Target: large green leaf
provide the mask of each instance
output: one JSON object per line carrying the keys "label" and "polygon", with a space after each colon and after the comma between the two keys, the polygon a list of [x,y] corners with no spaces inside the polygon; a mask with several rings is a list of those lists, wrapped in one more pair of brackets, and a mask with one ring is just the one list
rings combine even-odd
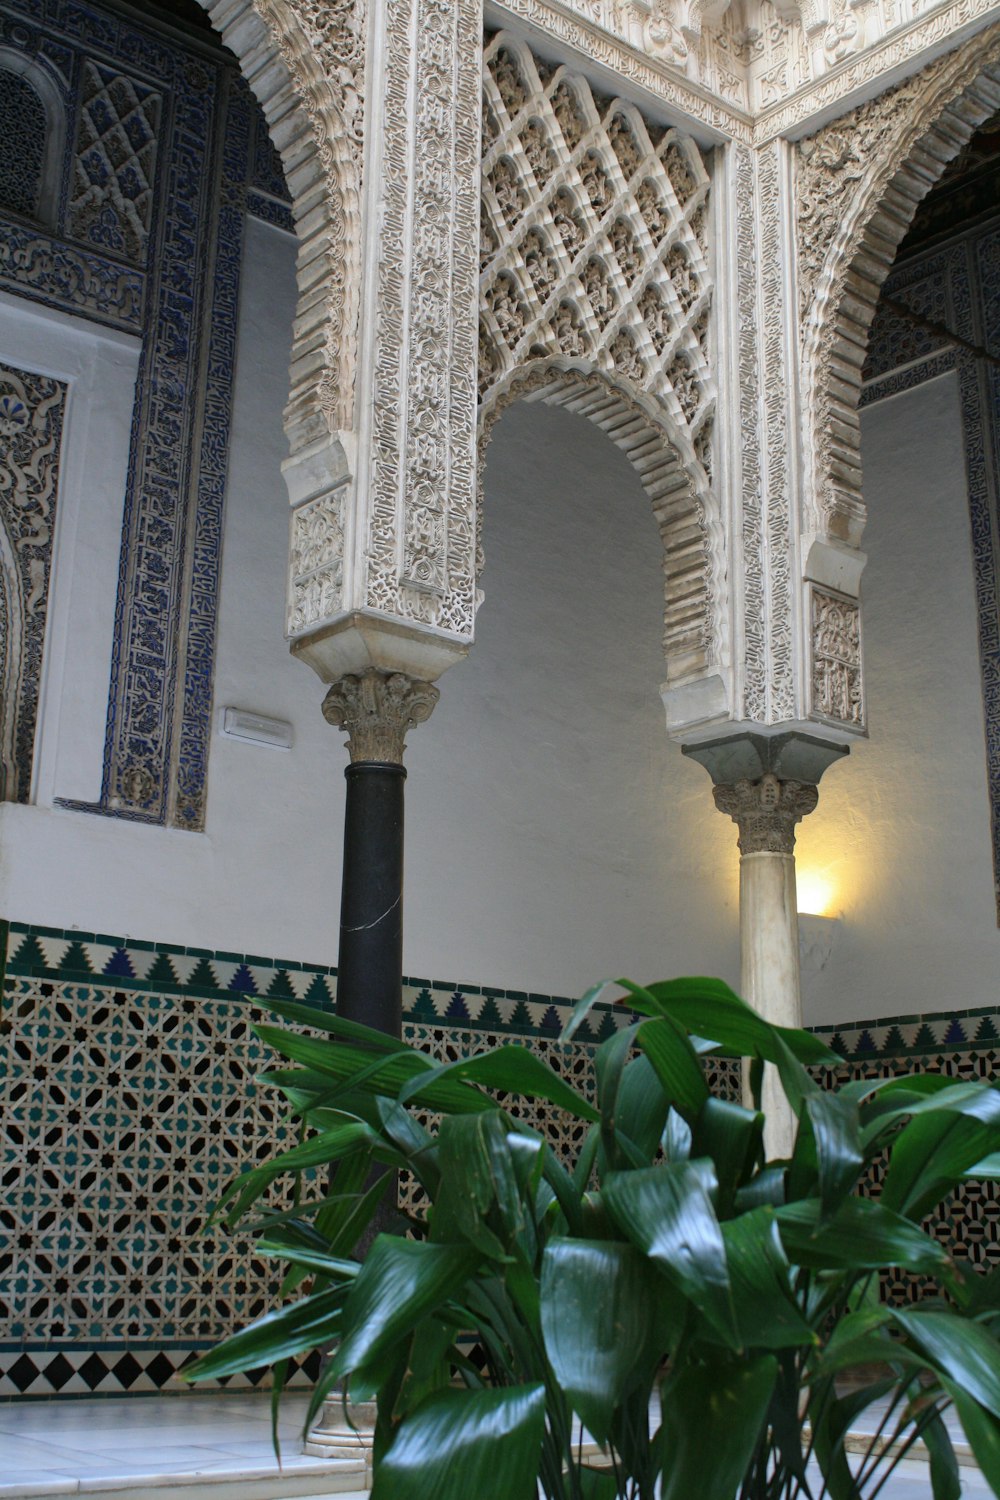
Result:
{"label": "large green leaf", "polygon": [[636,1145],[648,1165],[655,1158],[666,1119],[669,1106],[657,1074],[647,1056],[638,1056],[628,1062],[623,1072],[618,1094],[617,1113],[617,1128]]}
{"label": "large green leaf", "polygon": [[773,1208],[761,1207],[722,1224],[737,1323],[742,1345],[775,1350],[817,1343],[815,1334],[801,1314],[793,1293],[788,1262],[782,1244]]}
{"label": "large green leaf", "polygon": [[228,1186],[215,1211],[216,1216],[226,1207],[226,1222],[235,1223],[276,1177],[286,1172],[295,1172],[326,1166],[340,1158],[357,1153],[377,1154],[380,1160],[399,1161],[398,1157],[366,1123],[345,1116],[333,1127],[309,1138],[297,1146],[279,1154],[260,1166],[244,1172]]}
{"label": "large green leaf", "polygon": [[947,1428],[938,1411],[920,1417],[920,1433],[929,1455],[931,1484],[933,1500],[961,1500],[962,1491],[956,1454]]}
{"label": "large green leaf", "polygon": [[376,1465],[371,1500],[466,1500],[480,1496],[495,1500],[536,1500],[538,1464],[544,1430],[545,1394],[542,1385],[526,1385],[466,1392],[447,1391],[431,1397],[403,1421],[389,1449]]}
{"label": "large green leaf", "polygon": [[[758,1055],[777,1064],[783,1061],[775,1039],[780,1039],[801,1064],[839,1064],[842,1060],[818,1038],[805,1031],[771,1025],[722,981],[701,976],[674,979],[645,986],[644,994],[653,1002],[654,1013],[670,1015],[697,1036],[712,1040],[724,1049],[742,1056]],[[632,990],[632,1005],[642,1012],[647,1002]]]}
{"label": "large green leaf", "polygon": [[832,1092],[822,1091],[809,1096],[806,1102],[806,1111],[815,1145],[822,1212],[825,1221],[841,1205],[855,1185],[864,1164],[859,1138],[860,1121],[856,1105]]}
{"label": "large green leaf", "polygon": [[636,1040],[655,1070],[660,1082],[665,1101],[690,1120],[699,1112],[708,1097],[708,1088],[701,1064],[684,1030],[669,1016],[645,1021],[637,1029]]}
{"label": "large green leaf", "polygon": [[976,1462],[995,1494],[1000,1495],[1000,1421],[967,1393],[962,1382],[942,1376],[942,1384],[953,1402],[967,1440],[973,1452]]}
{"label": "large green leaf", "polygon": [[786,1253],[793,1263],[814,1269],[875,1270],[894,1265],[923,1274],[937,1274],[950,1263],[945,1248],[918,1226],[873,1200],[851,1198],[846,1200],[832,1217],[823,1221],[818,1200],[810,1199],[777,1207],[776,1216]]}
{"label": "large green leaf", "polygon": [[977,1402],[995,1417],[1000,1417],[1000,1342],[980,1324],[950,1312],[912,1308],[892,1309],[892,1318],[924,1355],[932,1367],[959,1384],[971,1399]]}
{"label": "large green leaf", "polygon": [[372,1077],[368,1071],[373,1061],[371,1052],[328,1039],[311,1037],[265,1025],[253,1027],[261,1041],[292,1062],[302,1064],[305,1069],[341,1083],[366,1074],[362,1088],[369,1094],[381,1093],[394,1097],[409,1084],[415,1084],[409,1096],[430,1107],[449,1112],[471,1112],[495,1107],[492,1101],[475,1089],[453,1079],[431,1079],[438,1071],[430,1058],[413,1049],[386,1054],[378,1078]]}
{"label": "large green leaf", "polygon": [[698,1496],[708,1500],[729,1500],[737,1491],[760,1438],[778,1371],[778,1363],[772,1355],[763,1355],[740,1361],[722,1359],[700,1365],[686,1364],[663,1388],[661,1441],[663,1456],[661,1500],[689,1500]]}
{"label": "large green leaf", "polygon": [[349,1283],[308,1297],[263,1317],[200,1357],[183,1371],[183,1378],[190,1381],[220,1378],[227,1375],[272,1364],[287,1357],[298,1355],[330,1343],[340,1335],[342,1310],[347,1297]]}
{"label": "large green leaf", "polygon": [[615,1409],[631,1384],[637,1367],[645,1363],[644,1351],[654,1323],[652,1311],[663,1291],[647,1260],[631,1245],[602,1241],[555,1238],[545,1247],[541,1275],[541,1323],[547,1356],[560,1386],[594,1438],[603,1444],[609,1436]]}
{"label": "large green leaf", "polygon": [[1000,1147],[1000,1092],[990,1085],[957,1085],[899,1114],[913,1113],[913,1117],[895,1140],[882,1191],[882,1202],[916,1220],[925,1216],[955,1185],[974,1164]]}
{"label": "large green leaf", "polygon": [[480,1253],[468,1246],[426,1243],[381,1235],[375,1239],[343,1308],[342,1339],[333,1362],[337,1375],[345,1375],[376,1359],[390,1344],[459,1291],[481,1263]]}
{"label": "large green leaf", "polygon": [[718,1184],[716,1211],[720,1219],[728,1218],[733,1212],[737,1191],[748,1181],[762,1151],[764,1118],[761,1113],[747,1109],[732,1101],[718,1098],[713,1095],[706,1099],[693,1126],[689,1153],[693,1158],[706,1157],[712,1159]]}
{"label": "large green leaf", "polygon": [[711,1198],[717,1185],[711,1162],[700,1160],[669,1163],[643,1170],[613,1174],[602,1189],[602,1196],[620,1231],[648,1256],[702,1313],[720,1338],[733,1348],[740,1346],[734,1314],[724,1240]]}
{"label": "large green leaf", "polygon": [[477,1115],[444,1117],[438,1135],[441,1185],[434,1211],[434,1238],[452,1238],[456,1232],[489,1257],[502,1257],[508,1247],[525,1229],[525,1211],[508,1143],[508,1127],[505,1116],[498,1110]]}
{"label": "large green leaf", "polygon": [[[399,1103],[413,1101],[433,1104],[437,1091],[457,1082],[472,1083],[546,1101],[571,1114],[589,1121],[598,1120],[598,1114],[591,1104],[526,1046],[509,1045],[435,1068],[423,1078],[416,1074],[399,1090]],[[487,1107],[495,1109],[495,1104],[488,1103]]]}

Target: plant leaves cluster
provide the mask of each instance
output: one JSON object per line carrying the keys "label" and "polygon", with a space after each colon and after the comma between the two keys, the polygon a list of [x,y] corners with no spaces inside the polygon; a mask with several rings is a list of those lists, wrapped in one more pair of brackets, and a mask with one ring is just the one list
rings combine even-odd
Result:
{"label": "plant leaves cluster", "polygon": [[[959,1262],[920,1223],[965,1177],[995,1177],[1000,1166],[1000,1090],[917,1074],[821,1089],[810,1069],[840,1061],[809,1033],[770,1025],[720,981],[693,977],[641,987],[621,980],[634,1019],[594,1051],[595,1104],[521,1045],[445,1065],[381,1033],[286,1002],[272,1007],[292,1027],[255,1028],[285,1063],[262,1080],[282,1092],[301,1129],[300,1144],[247,1171],[230,1186],[216,1214],[231,1227],[257,1213],[258,1251],[285,1263],[284,1304],[204,1356],[186,1374],[197,1381],[273,1364],[277,1403],[288,1359],[318,1348],[330,1351],[306,1421],[336,1389],[357,1400],[377,1398],[374,1500],[530,1499],[540,1487],[549,1500],[688,1500],[779,1500],[874,1497],[892,1465],[920,1439],[928,1448],[933,1500],[958,1500],[959,1472],[942,1411],[951,1404],[988,1483],[1000,1495],[1000,1277]],[[565,1111],[579,1124],[576,1162],[560,1161],[544,1137],[497,1106],[495,1089]],[[775,1067],[798,1124],[790,1159],[766,1161],[759,1091],[763,1063]],[[361,1264],[352,1251],[403,1171],[413,1174],[429,1207],[392,1233],[379,1233]],[[893,1266],[933,1278],[941,1294],[902,1309],[878,1301],[878,1273]],[[706,1083],[705,1056],[746,1059],[752,1105],[714,1096]],[[269,1187],[290,1173],[297,1184],[294,1207],[280,1214],[260,1208]],[[867,1454],[847,1440],[869,1406],[880,1414]],[[605,990],[598,985],[578,1003],[564,1034],[568,1040]],[[888,1160],[878,1201],[860,1191],[872,1162]],[[483,1358],[469,1358],[470,1334]]]}

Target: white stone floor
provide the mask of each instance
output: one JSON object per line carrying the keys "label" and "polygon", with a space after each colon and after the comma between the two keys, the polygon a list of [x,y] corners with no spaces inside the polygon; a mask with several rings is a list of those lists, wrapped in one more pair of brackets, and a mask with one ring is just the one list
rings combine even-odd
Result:
{"label": "white stone floor", "polygon": [[[231,1500],[301,1500],[336,1496],[338,1500],[365,1500],[363,1467],[354,1461],[331,1462],[303,1457],[299,1451],[305,1397],[288,1395],[282,1403],[280,1429],[284,1460],[279,1470],[271,1447],[269,1401],[266,1395],[177,1395],[173,1396],[0,1404],[0,1500],[37,1500],[83,1494],[95,1500]],[[880,1500],[932,1500],[926,1465],[904,1461],[880,1493]],[[984,1500],[992,1493],[977,1469],[962,1467],[963,1496]]]}
{"label": "white stone floor", "polygon": [[279,1468],[271,1445],[269,1397],[255,1394],[191,1395],[0,1403],[0,1500],[22,1500],[71,1495],[114,1496],[116,1500],[163,1500],[175,1494],[179,1500],[272,1500],[336,1495],[338,1500],[365,1495],[363,1464],[308,1458],[301,1455],[301,1433],[307,1397],[289,1394],[282,1400],[280,1426],[283,1465]]}

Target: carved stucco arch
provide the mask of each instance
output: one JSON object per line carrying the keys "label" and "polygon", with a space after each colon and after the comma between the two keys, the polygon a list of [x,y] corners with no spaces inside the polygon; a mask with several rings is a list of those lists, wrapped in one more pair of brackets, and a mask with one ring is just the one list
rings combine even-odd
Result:
{"label": "carved stucco arch", "polygon": [[709,679],[724,680],[728,667],[726,551],[720,511],[689,439],[655,398],[638,390],[626,380],[584,362],[558,357],[523,364],[491,388],[482,404],[479,428],[479,480],[477,576],[482,570],[483,479],[489,442],[496,422],[506,408],[520,399],[540,400],[584,416],[605,432],[631,463],[650,501],[662,541],[665,582],[664,649],[668,690]]}
{"label": "carved stucco arch", "polygon": [[993,26],[893,89],[835,121],[799,146],[797,196],[800,312],[802,317],[806,458],[804,533],[858,547],[864,525],[858,405],[868,336],[880,290],[919,203],[982,122],[1000,107],[1000,26]]}
{"label": "carved stucco arch", "polygon": [[362,145],[365,0],[200,0],[226,46],[233,52],[265,115],[275,145],[281,156],[298,237],[297,267],[299,295],[294,330],[285,428],[293,455],[352,426],[361,271],[361,149]]}

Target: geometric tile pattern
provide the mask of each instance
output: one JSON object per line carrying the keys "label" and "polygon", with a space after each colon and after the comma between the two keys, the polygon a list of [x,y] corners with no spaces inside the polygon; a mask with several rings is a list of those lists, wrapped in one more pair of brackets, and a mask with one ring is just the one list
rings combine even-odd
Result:
{"label": "geometric tile pattern", "polygon": [[[212,1341],[181,1344],[96,1348],[72,1344],[62,1348],[28,1345],[21,1347],[0,1344],[0,1399],[51,1399],[55,1397],[140,1395],[161,1393],[166,1388],[183,1389],[177,1374],[198,1356]],[[286,1386],[311,1388],[319,1374],[321,1362],[319,1354],[311,1353],[300,1360],[291,1360]],[[213,1389],[249,1390],[268,1385],[270,1371],[262,1369],[226,1377],[212,1384]]]}
{"label": "geometric tile pattern", "polygon": [[1000,347],[1000,224],[995,218],[949,240],[946,244],[907,257],[892,271],[878,305],[869,340],[862,406],[914,387],[951,369],[958,375],[965,452],[982,679],[996,903],[1000,923],[1000,370],[887,306],[889,298],[933,322],[948,328],[968,342],[996,352]]}
{"label": "geometric tile pattern", "polygon": [[[205,1216],[240,1168],[288,1139],[277,1101],[252,1083],[265,1058],[249,1027],[266,1012],[267,997],[293,998],[329,1010],[335,995],[335,972],[328,967],[13,923],[9,929],[3,1029],[0,1035],[0,1112],[4,1133],[0,1211],[0,1395],[155,1389],[170,1380],[182,1359],[257,1315],[273,1302],[276,1269],[254,1258],[251,1240],[219,1230],[204,1235]],[[545,996],[411,980],[406,986],[406,1036],[449,1057],[515,1040],[551,1056],[554,1065],[575,1077],[583,1070],[588,1046],[561,1047],[556,1040],[568,1003]],[[605,1036],[630,1018],[604,1008],[593,1028]],[[565,1124],[538,1114],[535,1121],[560,1146]]]}
{"label": "geometric tile pattern", "polygon": [[[275,1270],[255,1259],[250,1240],[223,1232],[201,1233],[207,1213],[239,1168],[287,1139],[277,1105],[252,1083],[264,1060],[249,1024],[266,1013],[268,997],[294,998],[327,1010],[334,1004],[336,973],[331,967],[19,924],[0,924],[8,951],[0,1045],[0,1107],[4,1136],[0,1172],[0,1397],[163,1389],[186,1359],[273,1304]],[[559,997],[409,978],[404,988],[404,1037],[445,1061],[513,1042],[530,1047],[584,1094],[590,1091],[588,1054],[594,1042],[629,1022],[630,1012],[603,1006],[572,1045],[557,1040],[570,1002]],[[958,1016],[939,1014],[823,1029],[851,1076],[919,1065],[957,1076],[993,1076],[1000,1053],[1000,1006]],[[999,1204],[993,1188],[974,1188],[953,1205],[951,1226],[974,1260],[1000,1263]],[[512,1112],[543,1130],[557,1152],[575,1152],[577,1127],[558,1112],[513,1103]],[[716,1063],[711,1083],[738,1098],[740,1077],[732,1064]]]}

